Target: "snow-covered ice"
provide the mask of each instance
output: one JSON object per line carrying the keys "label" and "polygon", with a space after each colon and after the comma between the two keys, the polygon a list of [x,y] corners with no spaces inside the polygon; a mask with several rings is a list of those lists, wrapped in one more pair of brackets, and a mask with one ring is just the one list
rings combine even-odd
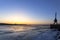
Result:
{"label": "snow-covered ice", "polygon": [[0,40],[60,40],[58,39],[59,37],[59,33],[60,35],[59,31],[55,30],[47,29],[30,29],[28,30],[24,31],[26,30],[22,31],[19,31],[15,32],[8,30],[9,31],[4,30],[0,30]]}

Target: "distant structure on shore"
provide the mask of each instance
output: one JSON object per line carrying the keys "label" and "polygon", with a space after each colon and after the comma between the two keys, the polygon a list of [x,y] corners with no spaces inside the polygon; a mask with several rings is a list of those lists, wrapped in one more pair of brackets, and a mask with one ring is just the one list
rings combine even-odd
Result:
{"label": "distant structure on shore", "polygon": [[54,24],[57,24],[57,13],[55,13],[55,15]]}
{"label": "distant structure on shore", "polygon": [[58,24],[57,15],[57,13],[55,13],[55,17],[54,22],[53,24],[50,24],[50,29],[56,29],[60,31],[60,24]]}

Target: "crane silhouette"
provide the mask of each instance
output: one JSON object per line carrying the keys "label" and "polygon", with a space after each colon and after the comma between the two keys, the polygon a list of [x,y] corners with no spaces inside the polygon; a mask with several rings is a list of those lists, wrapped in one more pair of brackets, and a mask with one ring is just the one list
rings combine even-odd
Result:
{"label": "crane silhouette", "polygon": [[54,24],[57,24],[57,11],[55,14]]}

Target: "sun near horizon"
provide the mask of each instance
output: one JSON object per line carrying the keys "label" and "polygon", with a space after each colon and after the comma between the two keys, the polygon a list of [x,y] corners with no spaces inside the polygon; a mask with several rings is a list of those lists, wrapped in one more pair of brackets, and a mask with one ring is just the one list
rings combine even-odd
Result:
{"label": "sun near horizon", "polygon": [[28,24],[32,22],[27,18],[26,17],[13,15],[13,16],[8,17],[3,20],[0,20],[4,23],[13,24]]}
{"label": "sun near horizon", "polygon": [[8,17],[3,20],[0,20],[2,23],[14,24],[38,24],[36,23],[32,20],[27,17],[23,16],[20,16],[14,15],[9,17]]}
{"label": "sun near horizon", "polygon": [[[36,21],[25,16],[21,16],[13,15],[14,16],[10,16],[2,20],[0,20],[2,23],[13,24],[44,24],[44,22],[40,21],[41,22],[37,21]],[[47,22],[46,21],[46,23],[47,23]]]}

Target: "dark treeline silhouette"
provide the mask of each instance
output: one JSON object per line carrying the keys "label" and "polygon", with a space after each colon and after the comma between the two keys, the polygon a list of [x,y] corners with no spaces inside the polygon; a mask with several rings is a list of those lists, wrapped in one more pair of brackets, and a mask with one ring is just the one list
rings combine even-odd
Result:
{"label": "dark treeline silhouette", "polygon": [[0,25],[28,25],[26,24],[12,24],[4,23],[0,23]]}

